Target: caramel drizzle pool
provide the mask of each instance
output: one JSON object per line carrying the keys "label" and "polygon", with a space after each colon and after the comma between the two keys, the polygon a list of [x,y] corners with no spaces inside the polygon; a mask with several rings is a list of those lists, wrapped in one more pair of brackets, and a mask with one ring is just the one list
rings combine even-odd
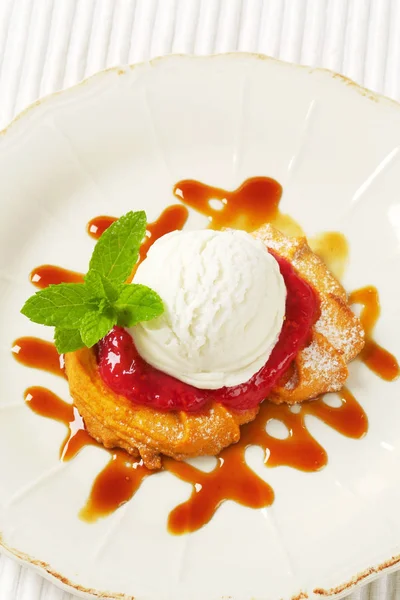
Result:
{"label": "caramel drizzle pool", "polygon": [[[164,457],[163,468],[193,486],[190,499],[175,508],[169,515],[168,528],[172,533],[180,534],[197,530],[209,521],[222,503],[228,499],[252,508],[260,508],[270,505],[274,499],[273,489],[249,467],[245,460],[245,449],[253,444],[264,449],[266,466],[272,467],[284,465],[305,471],[316,471],[327,465],[327,454],[306,428],[305,415],[313,415],[343,435],[358,439],[364,436],[368,428],[367,416],[350,391],[344,388],[339,395],[341,402],[339,407],[328,406],[322,399],[304,403],[296,411],[285,405],[277,406],[264,401],[255,421],[243,426],[240,441],[226,449],[216,459],[216,467],[210,472],[204,472],[186,463]],[[208,217],[212,228],[232,227],[252,230],[269,221],[290,235],[301,235],[301,229],[295,221],[278,210],[282,189],[275,180],[264,177],[256,177],[246,181],[237,190],[230,192],[191,180],[181,181],[174,187],[174,194],[182,202]],[[119,450],[110,452],[110,461],[96,478],[89,497],[80,514],[84,520],[94,521],[111,513],[132,498],[144,479],[158,474],[147,469],[142,463]],[[60,458],[65,461],[72,459],[86,445],[98,445],[87,433],[82,419],[74,406],[62,400],[49,390],[42,387],[30,387],[25,392],[26,403],[35,413],[62,422],[69,430],[61,447]],[[362,305],[361,319],[367,335],[367,342],[360,359],[372,370],[387,381],[391,381],[399,375],[399,367],[395,358],[372,340],[372,332],[379,315],[379,298],[375,288],[367,287],[351,293],[350,302]],[[14,341],[13,351],[15,358],[26,366],[42,369],[64,377],[63,363],[53,344],[36,338],[26,337]],[[149,223],[145,240],[141,249],[139,262],[144,259],[151,244],[165,233],[184,227],[189,212],[183,204],[169,206],[154,223]],[[335,267],[335,272],[340,275],[347,256],[347,245],[343,236],[335,232],[329,232],[310,242],[314,249]],[[30,280],[36,287],[43,288],[52,283],[82,281],[82,274],[51,265],[43,265],[31,271]],[[87,227],[88,234],[97,239],[116,218],[101,216],[91,220]],[[288,432],[286,439],[278,439],[267,433],[266,426],[272,418],[284,423]],[[210,203],[210,199],[219,202],[219,206]]]}

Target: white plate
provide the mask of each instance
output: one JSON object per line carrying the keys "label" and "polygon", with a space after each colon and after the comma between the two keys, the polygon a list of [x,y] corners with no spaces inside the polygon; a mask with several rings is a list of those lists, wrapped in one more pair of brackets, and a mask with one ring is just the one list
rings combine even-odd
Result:
{"label": "white plate", "polygon": [[[89,526],[76,517],[88,495],[93,479],[109,459],[105,450],[89,447],[70,463],[59,463],[58,451],[65,433],[64,426],[31,413],[22,400],[25,387],[43,384],[68,399],[67,383],[51,375],[22,367],[11,357],[10,344],[19,335],[38,335],[50,339],[51,332],[29,323],[18,311],[32,291],[27,275],[34,266],[50,262],[76,270],[85,270],[93,245],[83,226],[96,214],[121,214],[130,209],[145,208],[151,221],[173,200],[172,187],[180,178],[193,178],[231,190],[251,175],[269,175],[283,184],[282,210],[297,218],[309,235],[329,229],[342,231],[350,241],[350,262],[343,282],[349,290],[371,283],[379,288],[382,311],[375,338],[393,353],[400,355],[399,273],[400,269],[400,107],[331,73],[288,65],[259,56],[235,54],[203,58],[171,57],[134,67],[104,72],[76,87],[42,101],[4,131],[0,141],[0,195],[3,210],[0,221],[0,328],[2,335],[0,366],[0,526],[3,546],[18,557],[38,566],[46,574],[83,592],[148,600],[185,600],[309,598],[346,593],[350,586],[400,562],[400,382],[384,383],[358,362],[351,367],[350,386],[369,416],[369,433],[362,441],[345,438],[315,419],[308,420],[309,430],[327,450],[330,464],[321,472],[308,474],[288,468],[265,469],[260,451],[249,452],[250,466],[275,489],[276,499],[270,509],[254,510],[226,502],[208,525],[192,535],[173,537],[165,530],[169,510],[189,496],[191,487],[165,472],[147,480],[133,499],[111,516]],[[193,213],[188,226],[200,226],[205,221]]]}

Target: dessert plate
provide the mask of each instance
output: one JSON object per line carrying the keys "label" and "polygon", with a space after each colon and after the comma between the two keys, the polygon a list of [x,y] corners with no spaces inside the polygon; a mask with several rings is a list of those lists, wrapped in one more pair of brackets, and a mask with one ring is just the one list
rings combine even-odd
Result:
{"label": "dessert plate", "polygon": [[[308,430],[327,452],[330,462],[319,472],[307,473],[287,467],[265,468],[262,451],[252,446],[245,455],[251,468],[275,490],[275,502],[268,508],[252,509],[226,501],[207,525],[192,534],[173,536],[166,527],[169,512],[191,494],[191,486],[165,471],[147,479],[131,500],[108,517],[89,524],[78,517],[95,478],[110,459],[105,450],[92,446],[84,448],[72,462],[59,461],[59,447],[65,436],[65,425],[29,411],[23,397],[26,387],[45,386],[68,401],[67,381],[41,370],[24,368],[11,356],[14,339],[29,335],[51,339],[47,329],[28,322],[18,311],[33,290],[28,275],[34,267],[47,262],[84,272],[94,244],[84,227],[95,215],[117,215],[144,208],[152,222],[166,206],[177,202],[172,193],[176,181],[191,178],[232,191],[250,176],[271,176],[283,186],[282,211],[292,216],[310,237],[327,230],[341,231],[349,242],[350,254],[343,282],[348,291],[372,284],[380,291],[381,311],[374,338],[399,358],[400,313],[398,308],[400,260],[400,110],[397,104],[376,95],[333,73],[285,64],[261,56],[236,54],[201,58],[170,56],[147,64],[105,71],[69,90],[40,101],[14,121],[0,138],[0,194],[3,212],[0,222],[0,324],[2,335],[0,369],[0,531],[3,550],[41,570],[42,574],[82,595],[143,600],[251,600],[337,597],[400,562],[400,380],[386,383],[357,360],[350,366],[349,387],[369,417],[369,431],[361,440],[346,438],[311,415],[305,416]],[[191,210],[186,227],[205,227],[208,220]],[[210,460],[196,461],[199,468],[210,469]]]}

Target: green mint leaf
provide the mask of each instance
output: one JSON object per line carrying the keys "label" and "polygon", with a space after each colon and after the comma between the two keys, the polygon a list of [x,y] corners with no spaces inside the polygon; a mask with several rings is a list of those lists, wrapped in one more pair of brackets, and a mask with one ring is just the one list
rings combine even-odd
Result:
{"label": "green mint leaf", "polygon": [[117,322],[117,313],[112,307],[108,307],[101,311],[91,311],[87,313],[82,320],[80,332],[83,342],[89,348],[93,346],[108,333]]}
{"label": "green mint leaf", "polygon": [[162,301],[158,294],[154,291],[146,286],[137,284],[126,284],[123,288],[117,301],[113,304],[118,314],[118,325],[128,327],[135,325],[142,321],[149,321],[159,316],[163,313],[164,309]]}
{"label": "green mint leaf", "polygon": [[79,330],[73,329],[61,329],[56,327],[54,336],[56,348],[59,354],[63,354],[76,351],[84,346]]}
{"label": "green mint leaf", "polygon": [[146,215],[144,211],[128,213],[110,226],[97,243],[90,262],[90,268],[83,284],[65,284],[53,285],[36,293],[26,301],[20,312],[34,322],[55,327],[55,343],[59,353],[72,352],[84,346],[92,347],[110,331],[115,324],[130,327],[142,321],[154,319],[163,313],[164,309],[162,301],[156,292],[143,285],[124,285],[137,261],[140,245],[146,233]]}
{"label": "green mint leaf", "polygon": [[108,279],[95,270],[90,270],[85,277],[85,283],[87,287],[90,294],[95,298],[103,298],[107,300],[111,303],[115,302],[119,295],[119,289]]}
{"label": "green mint leaf", "polygon": [[28,299],[21,310],[21,313],[28,317],[32,322],[50,326],[55,326],[66,329],[74,329],[79,328],[82,319],[86,313],[97,306],[91,299],[85,284],[72,284],[64,284],[52,285],[36,293]]}
{"label": "green mint leaf", "polygon": [[113,223],[101,236],[94,249],[90,263],[90,270],[95,270],[112,282],[125,282],[137,261],[139,253],[139,249],[146,232],[146,215],[144,211],[134,212],[131,211]]}

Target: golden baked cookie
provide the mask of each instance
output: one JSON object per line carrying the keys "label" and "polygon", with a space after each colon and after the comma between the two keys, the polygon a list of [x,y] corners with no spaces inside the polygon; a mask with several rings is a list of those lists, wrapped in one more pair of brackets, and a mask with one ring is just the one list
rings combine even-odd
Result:
{"label": "golden baked cookie", "polygon": [[247,411],[235,412],[218,403],[214,403],[205,410],[197,413],[175,412],[163,412],[134,403],[125,397],[114,393],[103,381],[98,372],[96,354],[93,349],[85,348],[65,355],[65,364],[71,395],[90,435],[107,448],[122,448],[135,457],[140,456],[149,469],[161,468],[161,455],[164,454],[178,460],[205,455],[217,455],[222,449],[239,440],[241,425],[254,419],[258,412],[258,407]]}
{"label": "golden baked cookie", "polygon": [[[130,400],[113,392],[103,381],[99,374],[95,350],[85,348],[66,355],[65,362],[71,394],[90,434],[107,448],[122,448],[135,457],[141,457],[149,469],[161,468],[161,454],[180,460],[203,455],[217,455],[222,449],[239,440],[241,425],[255,419],[259,407],[247,411],[235,412],[215,401],[206,409],[197,413],[175,412],[164,412],[140,405],[136,405]],[[277,403],[295,403],[316,397],[326,392],[337,391],[343,386],[348,374],[347,363],[359,353],[364,344],[364,334],[359,320],[348,306],[346,292],[320,259],[310,249],[305,238],[288,238],[270,225],[266,225],[252,233],[268,247],[291,263],[300,275],[312,285],[320,301],[320,315],[312,330],[310,343],[300,351],[289,370],[275,387],[267,400]]]}
{"label": "golden baked cookie", "polygon": [[329,271],[323,262],[310,248],[305,238],[289,238],[268,224],[252,233],[256,238],[263,241],[265,245],[290,262],[302,278],[312,285],[320,301],[320,316],[312,329],[311,343],[299,352],[291,368],[273,390],[268,399],[275,403],[296,403],[311,399],[325,393],[339,391],[342,387],[348,375],[347,363],[356,357],[364,346],[364,332],[359,319],[354,314],[348,305],[346,292],[342,286]]}

